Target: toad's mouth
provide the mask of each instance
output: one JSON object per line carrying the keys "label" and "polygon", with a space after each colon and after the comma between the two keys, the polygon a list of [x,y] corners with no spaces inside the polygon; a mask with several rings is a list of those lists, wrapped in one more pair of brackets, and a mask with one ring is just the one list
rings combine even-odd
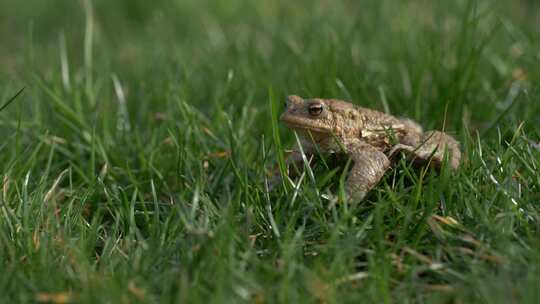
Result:
{"label": "toad's mouth", "polygon": [[305,130],[320,133],[331,133],[332,129],[329,127],[317,121],[304,118],[305,117],[300,117],[288,114],[289,113],[283,113],[280,118],[281,121],[285,123],[288,127],[299,130]]}

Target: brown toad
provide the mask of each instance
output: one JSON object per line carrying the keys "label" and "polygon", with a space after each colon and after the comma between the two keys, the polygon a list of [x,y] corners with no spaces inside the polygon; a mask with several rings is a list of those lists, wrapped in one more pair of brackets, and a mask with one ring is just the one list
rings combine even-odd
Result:
{"label": "brown toad", "polygon": [[[420,164],[430,163],[438,167],[442,165],[448,151],[448,164],[453,169],[457,169],[460,163],[461,154],[458,142],[452,137],[440,131],[433,131],[423,132],[422,127],[410,119],[397,117],[370,109],[360,107],[344,101],[332,99],[304,99],[294,95],[287,97],[286,109],[279,119],[299,134],[302,149],[308,157],[317,153],[317,151],[329,153],[346,153],[354,163],[346,181],[345,190],[348,197],[358,201],[363,199],[370,190],[377,184],[391,164],[391,160],[398,152],[403,152]],[[299,146],[287,159],[287,163],[289,175],[293,175],[294,171],[289,169],[292,164],[301,169],[303,161]]]}

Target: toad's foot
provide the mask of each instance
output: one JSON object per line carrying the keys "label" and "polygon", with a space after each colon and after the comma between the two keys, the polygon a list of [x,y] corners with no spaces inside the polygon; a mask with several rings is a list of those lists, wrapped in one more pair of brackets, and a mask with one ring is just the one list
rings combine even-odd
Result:
{"label": "toad's foot", "polygon": [[445,156],[448,155],[448,162],[452,169],[456,170],[459,166],[461,158],[461,153],[458,142],[452,137],[443,132],[437,131],[429,131],[424,133],[421,144],[417,147],[414,147],[401,144],[395,145],[389,153],[389,156],[392,157],[399,152],[403,152],[416,161],[420,163],[427,163],[431,162],[439,169],[445,161]]}

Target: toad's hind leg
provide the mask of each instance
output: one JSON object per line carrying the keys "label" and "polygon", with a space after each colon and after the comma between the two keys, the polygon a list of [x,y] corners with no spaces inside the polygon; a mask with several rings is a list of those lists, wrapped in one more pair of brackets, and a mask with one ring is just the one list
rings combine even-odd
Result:
{"label": "toad's hind leg", "polygon": [[384,153],[372,146],[359,140],[353,140],[346,145],[347,152],[351,157],[354,162],[354,164],[346,180],[345,189],[347,197],[356,201],[361,201],[366,195],[380,180],[390,165],[390,161]]}
{"label": "toad's hind leg", "polygon": [[445,159],[445,156],[448,152],[448,162],[452,169],[457,169],[459,166],[461,158],[461,153],[459,144],[452,136],[440,131],[428,131],[423,134],[422,139],[418,146],[414,147],[401,144],[396,145],[390,152],[391,156],[397,152],[404,152],[415,159],[417,162],[424,163],[431,161],[431,163],[440,168]]}

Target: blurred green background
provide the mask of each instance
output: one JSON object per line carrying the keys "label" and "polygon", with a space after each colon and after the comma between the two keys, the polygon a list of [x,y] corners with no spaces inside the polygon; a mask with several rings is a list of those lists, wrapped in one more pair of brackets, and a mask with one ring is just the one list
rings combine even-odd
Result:
{"label": "blurred green background", "polygon": [[[263,100],[269,87],[276,87],[280,94],[293,93],[350,99],[363,105],[380,107],[381,91],[389,102],[392,111],[423,120],[430,120],[425,116],[441,118],[446,104],[455,129],[462,121],[472,128],[482,128],[484,123],[504,109],[505,91],[517,78],[530,82],[537,77],[538,52],[539,4],[534,1],[453,1],[449,2],[411,1],[400,3],[392,1],[277,1],[262,3],[236,0],[226,1],[35,1],[3,1],[0,5],[2,47],[0,53],[4,83],[28,69],[51,75],[59,70],[61,40],[65,39],[67,56],[72,77],[83,70],[85,59],[85,32],[91,36],[91,46],[86,49],[89,73],[97,77],[116,73],[124,80],[134,84],[129,90],[138,92],[146,83],[145,91],[161,90],[182,81],[166,81],[172,77],[185,77],[195,104],[212,102],[220,93],[214,81],[227,79],[230,71],[235,77],[232,85],[239,88],[232,104],[242,104],[249,99]],[[538,118],[519,111],[517,120],[538,122]]]}

